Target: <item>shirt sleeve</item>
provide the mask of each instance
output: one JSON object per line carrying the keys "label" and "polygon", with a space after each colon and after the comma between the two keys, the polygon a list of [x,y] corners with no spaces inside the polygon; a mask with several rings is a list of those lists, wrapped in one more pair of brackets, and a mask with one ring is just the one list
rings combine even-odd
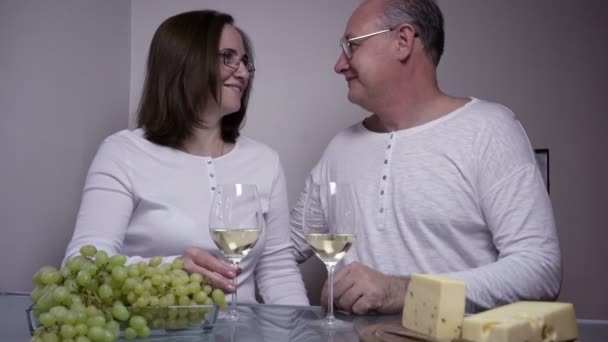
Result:
{"label": "shirt sleeve", "polygon": [[282,167],[277,157],[276,175],[271,189],[268,212],[265,218],[266,222],[265,231],[266,238],[264,250],[255,270],[256,277],[261,295],[265,303],[274,304],[309,305],[309,303],[301,274],[294,257],[293,248],[290,238],[286,184]]}
{"label": "shirt sleeve", "polygon": [[310,187],[313,182],[313,177],[314,169],[306,180],[304,189],[300,194],[295,204],[290,213],[291,239],[294,248],[293,252],[297,262],[301,263],[305,261],[313,255],[313,252],[306,240],[303,228],[303,216],[306,200]]}
{"label": "shirt sleeve", "polygon": [[[129,173],[128,166],[123,150],[117,142],[106,139],[101,145],[88,171],[83,191],[80,209],[77,215],[73,236],[67,247],[62,264],[79,254],[80,248],[87,244],[95,245],[98,250],[104,250],[110,255],[121,253],[123,242],[133,210],[137,203]],[[127,258],[127,264],[146,262],[150,259],[137,256],[131,256]],[[163,256],[163,262],[170,262],[180,256]]]}
{"label": "shirt sleeve", "polygon": [[480,206],[499,256],[495,262],[473,269],[445,274],[451,277],[463,280],[467,286],[467,312],[474,312],[521,300],[554,300],[558,295],[561,283],[561,259],[559,245],[551,203],[541,175],[536,165],[531,147],[523,129],[517,121],[513,120],[509,125],[504,125],[498,130],[490,129],[488,134],[477,143],[480,148],[478,163],[478,180],[475,185],[478,190]]}

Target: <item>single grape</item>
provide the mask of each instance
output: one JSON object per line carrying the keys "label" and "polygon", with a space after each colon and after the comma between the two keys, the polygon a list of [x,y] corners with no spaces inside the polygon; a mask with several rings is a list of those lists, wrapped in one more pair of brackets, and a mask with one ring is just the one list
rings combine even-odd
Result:
{"label": "single grape", "polygon": [[98,295],[99,295],[100,299],[105,300],[109,300],[111,299],[113,295],[113,291],[111,286],[107,284],[103,284],[101,285],[100,285],[97,291]]}
{"label": "single grape", "polygon": [[184,262],[183,259],[179,258],[176,258],[171,264],[171,268],[174,269],[183,270],[184,266]]}
{"label": "single grape", "polygon": [[190,281],[192,283],[201,283],[203,280],[203,276],[201,274],[197,273],[193,273],[189,275]]}
{"label": "single grape", "polygon": [[94,327],[104,327],[106,323],[105,317],[101,315],[96,315],[88,318],[86,323],[89,328]]}
{"label": "single grape", "polygon": [[113,279],[119,282],[123,282],[127,279],[128,275],[128,272],[126,267],[120,265],[116,265],[112,270],[111,274]]}
{"label": "single grape", "polygon": [[95,263],[98,267],[102,267],[109,263],[109,257],[107,253],[106,252],[102,250],[98,250],[96,254],[95,255]]}
{"label": "single grape", "polygon": [[43,293],[43,288],[39,286],[36,286],[32,291],[30,294],[30,298],[34,304],[35,303],[36,303]]}
{"label": "single grape", "polygon": [[91,282],[91,275],[86,271],[84,270],[82,270],[78,272],[76,279],[77,282],[79,286],[85,287],[89,286]]}
{"label": "single grape", "polygon": [[135,315],[129,320],[129,326],[137,330],[138,330],[142,328],[147,325],[147,323],[145,319],[141,316]]}
{"label": "single grape", "polygon": [[50,327],[54,325],[56,323],[56,319],[54,315],[53,314],[49,312],[44,312],[46,313],[42,313],[39,317],[39,321],[42,325],[46,327]]}
{"label": "single grape", "polygon": [[55,306],[49,310],[49,313],[53,314],[57,322],[64,322],[65,320],[65,318],[68,312],[68,309],[62,306]]}
{"label": "single grape", "polygon": [[109,265],[114,266],[121,266],[126,264],[127,259],[125,255],[117,254],[110,257],[109,264]]}
{"label": "single grape", "polygon": [[60,334],[63,339],[69,339],[73,338],[76,334],[76,330],[75,329],[72,325],[68,324],[63,324],[65,325],[62,325],[60,330]]}
{"label": "single grape", "polygon": [[85,245],[81,247],[80,250],[81,255],[82,255],[87,258],[93,257],[97,252],[97,250],[95,246],[91,245]]}
{"label": "single grape", "polygon": [[88,326],[84,323],[79,323],[74,326],[77,335],[82,336],[86,335],[88,331]]}
{"label": "single grape", "polygon": [[129,318],[129,312],[127,308],[121,303],[115,303],[112,309],[112,313],[113,317],[120,321],[127,321]]}
{"label": "single grape", "polygon": [[[77,293],[79,290],[79,286],[76,280],[72,279],[68,279],[64,281],[63,287],[66,288],[67,291],[71,293]],[[73,298],[72,301],[73,303]]]}
{"label": "single grape", "polygon": [[151,332],[150,331],[149,327],[145,326],[144,326],[139,329],[136,329],[138,337],[144,338],[149,337]]}
{"label": "single grape", "polygon": [[58,342],[60,341],[59,338],[56,333],[51,331],[52,332],[45,332],[42,336],[42,340],[45,342]]}
{"label": "single grape", "polygon": [[74,325],[76,322],[77,324],[78,316],[76,313],[76,312],[69,310],[68,309],[64,317],[64,323],[72,325]]}
{"label": "single grape", "polygon": [[57,269],[56,269],[52,267],[47,267],[49,268],[44,269],[40,275],[40,280],[44,285],[57,284],[61,282],[63,280]]}
{"label": "single grape", "polygon": [[65,279],[71,276],[72,275],[72,271],[67,265],[63,267],[59,270],[59,272],[63,279]]}
{"label": "single grape", "polygon": [[63,303],[67,301],[69,297],[69,292],[66,288],[62,286],[59,286],[54,289],[53,294],[53,299],[58,303]]}
{"label": "single grape", "polygon": [[99,341],[103,341],[105,336],[105,331],[106,330],[101,327],[97,326],[93,326],[88,328],[87,337],[91,340],[96,342]]}
{"label": "single grape", "polygon": [[149,265],[151,267],[155,267],[159,266],[162,262],[162,257],[158,256],[157,256],[150,258]]}
{"label": "single grape", "polygon": [[127,340],[134,340],[136,337],[137,339],[137,331],[134,329],[130,327],[129,327],[125,329],[124,335]]}
{"label": "single grape", "polygon": [[208,297],[208,295],[204,292],[201,291],[194,294],[193,299],[199,304],[203,304]]}
{"label": "single grape", "polygon": [[83,256],[79,255],[69,260],[66,265],[70,269],[72,273],[76,273],[81,270],[81,265],[83,262],[87,262],[87,261]]}
{"label": "single grape", "polygon": [[212,292],[211,296],[214,302],[223,310],[227,308],[227,304],[225,300],[225,295],[223,291],[219,289],[214,289]]}

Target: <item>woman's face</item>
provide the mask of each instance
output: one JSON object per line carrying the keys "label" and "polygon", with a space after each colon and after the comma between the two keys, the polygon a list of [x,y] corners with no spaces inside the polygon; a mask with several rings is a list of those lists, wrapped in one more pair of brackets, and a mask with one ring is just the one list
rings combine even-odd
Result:
{"label": "woman's face", "polygon": [[250,77],[250,73],[247,69],[248,56],[246,54],[241,33],[233,26],[228,24],[224,26],[220,39],[219,48],[219,66],[221,103],[219,103],[219,110],[222,116],[236,112],[240,109],[241,103],[241,98],[248,84]]}

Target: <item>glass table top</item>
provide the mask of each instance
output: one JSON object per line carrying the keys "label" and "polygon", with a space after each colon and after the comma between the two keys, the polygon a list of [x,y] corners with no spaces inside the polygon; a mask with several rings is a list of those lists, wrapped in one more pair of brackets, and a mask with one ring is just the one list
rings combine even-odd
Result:
{"label": "glass table top", "polygon": [[[330,332],[315,328],[311,322],[321,319],[324,314],[319,306],[290,306],[255,304],[251,305],[239,305],[240,310],[246,311],[256,316],[253,320],[241,322],[227,322],[217,321],[211,332],[193,331],[177,334],[169,334],[165,336],[153,336],[146,341],[173,341],[177,342],[204,341],[222,342],[227,341],[329,341],[335,342],[342,341],[381,341],[381,339],[370,338],[369,328],[379,324],[400,321],[400,315],[375,315],[359,316],[338,312],[337,318],[350,322],[350,328],[343,330]],[[31,304],[29,297],[23,294],[7,293],[0,293],[0,341],[29,341],[31,337],[29,332],[26,311]],[[608,341],[608,321],[578,319],[580,340],[585,342]],[[390,341],[415,341],[402,337],[395,336]]]}

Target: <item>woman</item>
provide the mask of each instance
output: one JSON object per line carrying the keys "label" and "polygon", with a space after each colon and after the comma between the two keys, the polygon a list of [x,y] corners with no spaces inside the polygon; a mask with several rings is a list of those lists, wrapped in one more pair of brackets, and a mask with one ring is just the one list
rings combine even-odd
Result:
{"label": "woman", "polygon": [[239,301],[255,302],[254,281],[258,284],[261,296],[266,303],[308,305],[301,275],[291,252],[285,179],[277,153],[266,146],[238,133],[245,115],[254,69],[251,44],[244,33],[234,25],[230,15],[212,11],[193,11],[171,17],[160,25],[151,42],[147,65],[147,74],[138,113],[138,128],[133,131],[125,130],[110,136],[102,143],[89,170],[73,237],[68,246],[64,262],[78,254],[80,246],[90,243],[111,254],[120,253],[129,256],[128,263],[138,262],[160,254],[168,262],[183,256],[186,270],[208,276],[215,286],[229,293],[235,292],[231,281],[237,273],[221,256],[211,238],[208,228],[209,207],[216,185],[224,183],[248,183],[257,185],[266,222],[266,227],[259,241],[240,265],[238,280]]}

